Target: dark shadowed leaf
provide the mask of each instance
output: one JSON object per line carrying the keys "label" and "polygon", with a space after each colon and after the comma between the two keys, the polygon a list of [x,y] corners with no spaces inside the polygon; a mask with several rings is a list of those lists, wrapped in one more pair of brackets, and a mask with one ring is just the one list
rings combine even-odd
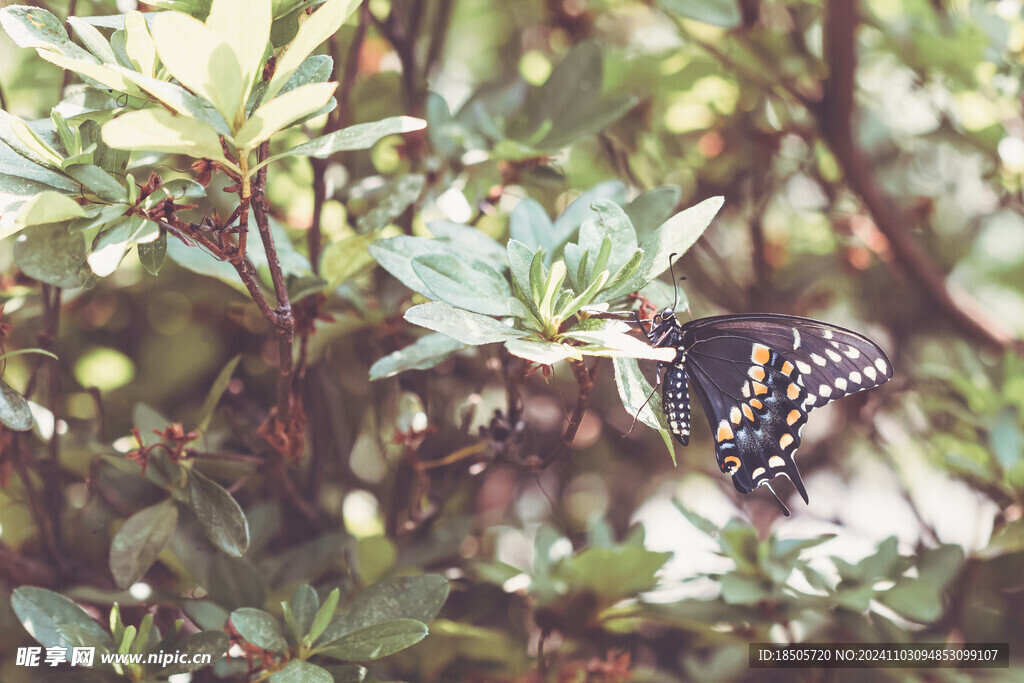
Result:
{"label": "dark shadowed leaf", "polygon": [[302,660],[292,660],[282,669],[270,676],[270,683],[335,683],[335,679],[330,672],[319,666]]}
{"label": "dark shadowed leaf", "polygon": [[33,226],[25,230],[16,238],[14,246],[14,258],[16,263],[27,275],[41,281],[58,287],[71,288],[81,286],[85,280],[81,274],[87,254],[87,248],[84,237],[80,234],[70,234],[66,226],[60,223]]}
{"label": "dark shadowed leaf", "polygon": [[227,554],[238,557],[244,554],[248,546],[249,540],[248,523],[239,505],[224,488],[193,469],[189,472],[188,489],[188,500],[204,532],[211,542]]}
{"label": "dark shadowed leaf", "polygon": [[345,635],[370,626],[401,619],[408,619],[427,624],[433,619],[446,601],[450,588],[448,580],[437,574],[424,575],[386,579],[371,586],[358,595],[348,608],[327,629],[320,638],[321,644],[329,644]]}
{"label": "dark shadowed leaf", "polygon": [[279,653],[287,652],[288,644],[282,632],[280,622],[268,613],[258,609],[245,607],[238,609],[231,613],[230,621],[241,636],[251,643],[263,649]]}
{"label": "dark shadowed leaf", "polygon": [[425,623],[411,619],[397,619],[367,627],[347,634],[324,647],[315,649],[318,654],[346,661],[367,661],[381,658],[412,646],[427,636],[428,629]]}
{"label": "dark shadowed leaf", "polygon": [[151,665],[153,675],[165,676],[199,670],[208,666],[199,655],[210,655],[210,663],[216,663],[226,655],[230,642],[228,634],[223,632],[215,631],[204,631],[190,634],[173,645],[174,651],[179,652],[183,655],[181,663],[162,667],[155,665]]}
{"label": "dark shadowed leaf", "polygon": [[158,557],[177,525],[178,511],[173,500],[166,500],[156,505],[142,509],[127,519],[113,538],[110,550],[110,569],[119,588],[126,589],[142,577]]}
{"label": "dark shadowed leaf", "polygon": [[107,633],[84,611],[69,599],[58,593],[42,588],[22,586],[13,591],[11,605],[18,618],[32,637],[45,647],[99,646],[110,650],[113,646]]}

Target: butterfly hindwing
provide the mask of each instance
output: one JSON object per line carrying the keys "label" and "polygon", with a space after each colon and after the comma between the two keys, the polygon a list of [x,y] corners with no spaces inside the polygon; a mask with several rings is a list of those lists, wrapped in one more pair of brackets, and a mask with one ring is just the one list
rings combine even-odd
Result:
{"label": "butterfly hindwing", "polygon": [[[763,344],[743,344],[733,339],[724,339],[720,344],[707,346],[705,351],[691,352],[688,358],[687,370],[705,409],[715,443],[716,457],[721,470],[731,475],[736,489],[745,494],[783,474],[791,480],[806,502],[807,494],[793,457],[801,441],[801,432],[808,416],[803,407],[806,391],[799,383],[799,374],[794,365],[779,354]],[[734,350],[739,345],[749,350],[745,359]],[[725,361],[721,353],[729,353],[734,360]]]}

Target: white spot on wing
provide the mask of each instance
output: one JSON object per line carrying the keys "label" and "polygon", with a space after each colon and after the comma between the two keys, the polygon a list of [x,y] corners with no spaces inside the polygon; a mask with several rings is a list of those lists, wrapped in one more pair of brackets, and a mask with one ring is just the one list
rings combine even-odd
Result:
{"label": "white spot on wing", "polygon": [[792,328],[794,338],[794,342],[793,349],[798,350],[801,345],[801,336],[798,328]]}
{"label": "white spot on wing", "polygon": [[848,346],[848,349],[844,353],[848,358],[852,359],[856,359],[860,357],[860,351],[856,348],[852,346]]}
{"label": "white spot on wing", "polygon": [[883,376],[888,374],[887,364],[883,359],[879,358],[874,361],[874,365]]}
{"label": "white spot on wing", "polygon": [[876,381],[877,373],[873,366],[868,366],[863,369],[863,374],[869,378],[872,382]]}
{"label": "white spot on wing", "polygon": [[846,391],[848,384],[846,379],[840,378],[836,378],[835,385],[836,389],[842,392]]}
{"label": "white spot on wing", "polygon": [[818,393],[823,397],[828,397],[832,394],[832,389],[828,385],[822,384],[819,388]]}
{"label": "white spot on wing", "polygon": [[800,360],[796,361],[796,365],[799,370],[802,374],[810,374],[812,371],[812,367],[804,361]]}
{"label": "white spot on wing", "polygon": [[862,380],[862,377],[860,373],[856,371],[852,371],[849,376],[849,380],[857,384],[860,384]]}
{"label": "white spot on wing", "polygon": [[826,360],[821,356],[817,354],[812,353],[810,357],[813,362],[818,365],[824,367],[826,364]]}
{"label": "white spot on wing", "polygon": [[831,349],[826,349],[825,352],[829,359],[836,363],[841,362],[842,358],[839,354]]}

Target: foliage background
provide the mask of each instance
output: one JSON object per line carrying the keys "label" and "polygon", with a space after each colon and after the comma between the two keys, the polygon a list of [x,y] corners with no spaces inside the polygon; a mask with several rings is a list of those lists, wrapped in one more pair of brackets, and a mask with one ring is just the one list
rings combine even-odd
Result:
{"label": "foliage background", "polygon": [[[267,184],[272,213],[305,257],[312,224],[323,230],[324,315],[310,339],[303,396],[309,423],[305,456],[283,471],[252,463],[205,461],[203,470],[230,489],[248,515],[255,543],[241,562],[257,593],[223,598],[231,607],[275,605],[305,581],[321,590],[408,571],[436,571],[450,578],[453,591],[426,641],[375,666],[381,680],[535,680],[544,675],[609,681],[631,669],[635,680],[757,680],[745,663],[748,641],[1010,641],[1012,669],[986,671],[985,680],[1013,680],[1023,642],[1024,512],[1024,364],[1019,337],[1024,327],[1024,124],[1021,86],[1024,28],[1021,3],[911,0],[828,3],[809,1],[431,0],[427,2],[373,0],[327,44],[342,75],[334,126],[406,114],[428,120],[425,134],[388,138],[371,150],[276,165]],[[862,331],[881,343],[897,368],[892,383],[812,414],[799,456],[811,501],[786,521],[763,496],[739,497],[715,466],[710,436],[698,418],[696,436],[674,466],[655,431],[630,425],[604,359],[573,446],[540,472],[531,467],[557,449],[580,387],[565,363],[533,374],[493,344],[427,369],[369,382],[371,364],[421,335],[400,316],[414,296],[365,254],[374,229],[423,235],[430,220],[469,223],[503,243],[516,203],[530,196],[556,217],[580,192],[615,178],[633,195],[665,184],[679,187],[678,209],[721,194],[726,205],[702,239],[679,262],[694,315],[769,310],[816,317]],[[231,428],[272,405],[277,357],[269,326],[235,287],[180,266],[184,255],[153,278],[131,259],[88,291],[66,291],[56,342],[64,423],[58,464],[41,437],[7,458],[0,516],[0,573],[7,592],[22,584],[41,585],[102,606],[112,599],[106,552],[117,523],[150,501],[148,488],[97,460],[99,454],[130,450],[133,409],[141,401],[188,425],[220,369],[237,353],[242,358],[212,432],[211,449],[246,450]],[[44,118],[59,98],[65,72],[0,38],[2,108],[27,119]],[[147,608],[167,620],[196,585],[187,549],[172,544],[146,578],[158,599],[117,597],[138,619]],[[9,240],[0,243],[10,350],[37,346],[42,312],[38,287],[18,275]],[[572,96],[546,106],[555,124],[538,134],[540,87],[556,65],[581,43],[599,46],[603,69],[560,84]],[[618,561],[632,576],[659,568],[659,552],[672,552],[654,584],[623,587],[601,580]],[[31,355],[7,359],[3,380],[23,391],[36,369]],[[112,1],[45,4],[57,16],[117,13]],[[59,564],[39,537],[42,514],[64,519]],[[30,641],[6,605],[0,618],[4,654]],[[48,495],[45,514],[30,507],[26,475]],[[516,392],[522,399],[522,425],[504,423]],[[895,680],[932,680],[922,671],[887,670]],[[151,166],[159,173],[187,167],[168,156]],[[802,670],[794,678],[818,681],[821,672]],[[0,679],[24,675],[8,663]],[[306,139],[293,128],[284,147]]]}

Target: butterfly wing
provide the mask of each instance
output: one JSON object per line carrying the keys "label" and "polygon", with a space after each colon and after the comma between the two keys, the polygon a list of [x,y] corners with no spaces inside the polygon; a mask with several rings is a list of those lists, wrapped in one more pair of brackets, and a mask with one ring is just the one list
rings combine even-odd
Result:
{"label": "butterfly wing", "polygon": [[891,363],[876,343],[854,332],[816,320],[781,315],[740,315],[705,318],[686,323],[682,329],[686,373],[703,405],[715,438],[716,454],[721,470],[732,475],[735,487],[744,494],[770,482],[776,475],[785,474],[807,502],[808,498],[794,458],[809,411],[832,400],[885,383],[891,376]]}

